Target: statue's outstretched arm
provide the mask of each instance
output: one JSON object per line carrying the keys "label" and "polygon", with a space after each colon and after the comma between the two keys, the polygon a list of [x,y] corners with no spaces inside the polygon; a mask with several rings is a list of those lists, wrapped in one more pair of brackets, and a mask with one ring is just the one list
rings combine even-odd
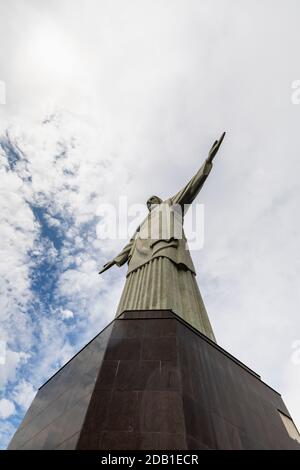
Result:
{"label": "statue's outstretched arm", "polygon": [[99,274],[100,274],[109,269],[115,264],[120,267],[121,266],[127,261],[131,250],[134,239],[134,236],[129,242],[123,249],[113,260],[106,263],[100,271]]}
{"label": "statue's outstretched arm", "polygon": [[209,153],[208,157],[193,178],[189,181],[187,185],[171,198],[173,204],[179,204],[182,206],[191,204],[200,191],[211,170],[212,166],[212,162],[220,147],[223,140],[225,136],[225,131],[219,140],[215,141]]}

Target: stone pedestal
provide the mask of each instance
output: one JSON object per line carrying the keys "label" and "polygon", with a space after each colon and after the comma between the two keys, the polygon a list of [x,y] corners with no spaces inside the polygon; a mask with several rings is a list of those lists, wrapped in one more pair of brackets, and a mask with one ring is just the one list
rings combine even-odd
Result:
{"label": "stone pedestal", "polygon": [[151,310],[126,312],[116,319],[42,386],[10,444],[9,449],[135,449],[169,450],[180,449],[300,449],[300,444],[291,436],[295,430],[288,411],[278,393],[261,381],[260,377],[220,347],[191,327],[172,312]]}

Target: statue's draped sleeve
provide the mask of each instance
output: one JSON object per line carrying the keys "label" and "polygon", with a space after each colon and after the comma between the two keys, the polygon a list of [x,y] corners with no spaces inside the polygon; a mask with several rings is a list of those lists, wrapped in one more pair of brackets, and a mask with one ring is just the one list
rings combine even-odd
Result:
{"label": "statue's draped sleeve", "polygon": [[183,206],[191,204],[196,197],[200,191],[212,168],[212,164],[206,160],[198,171],[191,179],[183,189],[182,189],[171,198],[172,204],[180,204],[183,208]]}
{"label": "statue's draped sleeve", "polygon": [[135,238],[135,236],[133,236],[128,243],[122,250],[114,259],[114,261],[116,264],[116,265],[120,267],[128,261],[129,261],[130,254],[132,249]]}

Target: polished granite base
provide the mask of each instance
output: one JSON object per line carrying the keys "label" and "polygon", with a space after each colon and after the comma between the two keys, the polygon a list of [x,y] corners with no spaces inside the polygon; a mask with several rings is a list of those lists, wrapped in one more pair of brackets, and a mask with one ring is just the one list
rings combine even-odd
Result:
{"label": "polished granite base", "polygon": [[9,445],[9,449],[135,449],[171,450],[180,449],[300,449],[300,444],[288,434],[296,433],[293,423],[280,395],[262,381],[258,375],[170,311],[126,311],[108,326],[41,387],[20,426]]}

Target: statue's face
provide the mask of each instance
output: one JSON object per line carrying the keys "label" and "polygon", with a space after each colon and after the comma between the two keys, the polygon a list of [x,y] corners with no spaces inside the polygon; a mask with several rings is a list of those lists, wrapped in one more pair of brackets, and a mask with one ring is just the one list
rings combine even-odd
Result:
{"label": "statue's face", "polygon": [[147,201],[147,206],[149,211],[156,206],[156,205],[161,203],[162,201],[162,199],[157,196],[151,196]]}

